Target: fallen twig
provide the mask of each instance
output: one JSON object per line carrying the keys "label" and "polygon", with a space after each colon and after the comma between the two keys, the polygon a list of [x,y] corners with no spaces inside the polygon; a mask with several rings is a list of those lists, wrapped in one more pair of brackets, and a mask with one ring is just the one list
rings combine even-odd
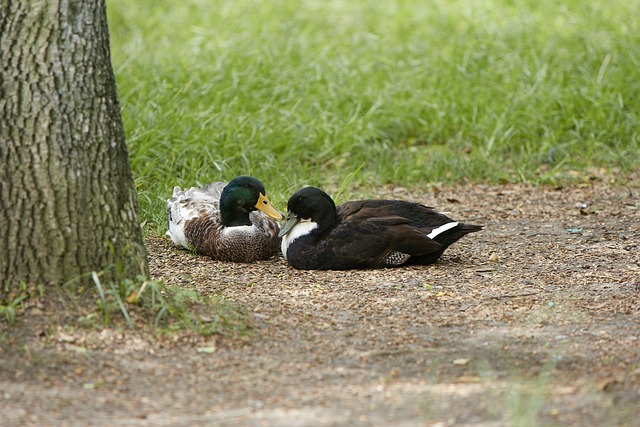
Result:
{"label": "fallen twig", "polygon": [[523,297],[528,296],[537,295],[537,292],[527,292],[529,293],[512,294],[508,294],[491,296],[484,298],[487,299],[495,299],[510,298]]}

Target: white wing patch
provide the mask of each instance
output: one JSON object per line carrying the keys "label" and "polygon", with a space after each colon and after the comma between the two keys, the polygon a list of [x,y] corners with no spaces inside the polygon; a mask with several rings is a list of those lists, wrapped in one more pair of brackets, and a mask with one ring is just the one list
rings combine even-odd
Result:
{"label": "white wing patch", "polygon": [[287,258],[287,251],[289,246],[298,238],[307,234],[311,233],[314,229],[318,228],[318,224],[308,219],[306,220],[302,220],[292,228],[290,232],[285,235],[282,239],[281,246],[281,251],[286,261]]}
{"label": "white wing patch", "polygon": [[427,236],[431,239],[435,239],[436,236],[455,227],[460,223],[456,222],[451,222],[446,224],[445,224],[436,228],[430,232]]}

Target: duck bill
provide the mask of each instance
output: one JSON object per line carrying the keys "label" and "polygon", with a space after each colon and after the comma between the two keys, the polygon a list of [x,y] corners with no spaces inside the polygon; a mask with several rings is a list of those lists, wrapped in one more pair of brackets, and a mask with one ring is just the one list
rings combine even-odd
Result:
{"label": "duck bill", "polygon": [[255,206],[256,208],[264,213],[268,216],[277,220],[280,220],[284,218],[284,215],[272,205],[267,196],[261,193],[260,194],[258,200]]}
{"label": "duck bill", "polygon": [[282,237],[289,233],[293,228],[300,220],[296,215],[290,212],[289,212],[285,221],[278,235],[278,237]]}

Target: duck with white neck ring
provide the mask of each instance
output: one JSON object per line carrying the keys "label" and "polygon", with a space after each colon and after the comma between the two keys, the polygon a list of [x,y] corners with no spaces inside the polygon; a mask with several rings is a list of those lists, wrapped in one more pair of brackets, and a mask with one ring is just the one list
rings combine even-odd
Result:
{"label": "duck with white neck ring", "polygon": [[282,254],[291,266],[299,269],[318,270],[337,270],[396,267],[410,265],[435,263],[449,246],[466,234],[482,230],[482,226],[466,224],[456,221],[421,204],[398,200],[363,200],[346,202],[337,207],[331,197],[316,187],[305,187],[295,192],[288,201],[288,211],[285,222],[280,231]]}

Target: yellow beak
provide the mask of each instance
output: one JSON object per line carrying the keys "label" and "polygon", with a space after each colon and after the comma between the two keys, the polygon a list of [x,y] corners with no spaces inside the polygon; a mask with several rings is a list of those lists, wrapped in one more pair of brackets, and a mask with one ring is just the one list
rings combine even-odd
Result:
{"label": "yellow beak", "polygon": [[283,219],[284,215],[272,205],[267,196],[261,193],[255,206],[257,209],[263,212],[270,217],[279,220]]}

